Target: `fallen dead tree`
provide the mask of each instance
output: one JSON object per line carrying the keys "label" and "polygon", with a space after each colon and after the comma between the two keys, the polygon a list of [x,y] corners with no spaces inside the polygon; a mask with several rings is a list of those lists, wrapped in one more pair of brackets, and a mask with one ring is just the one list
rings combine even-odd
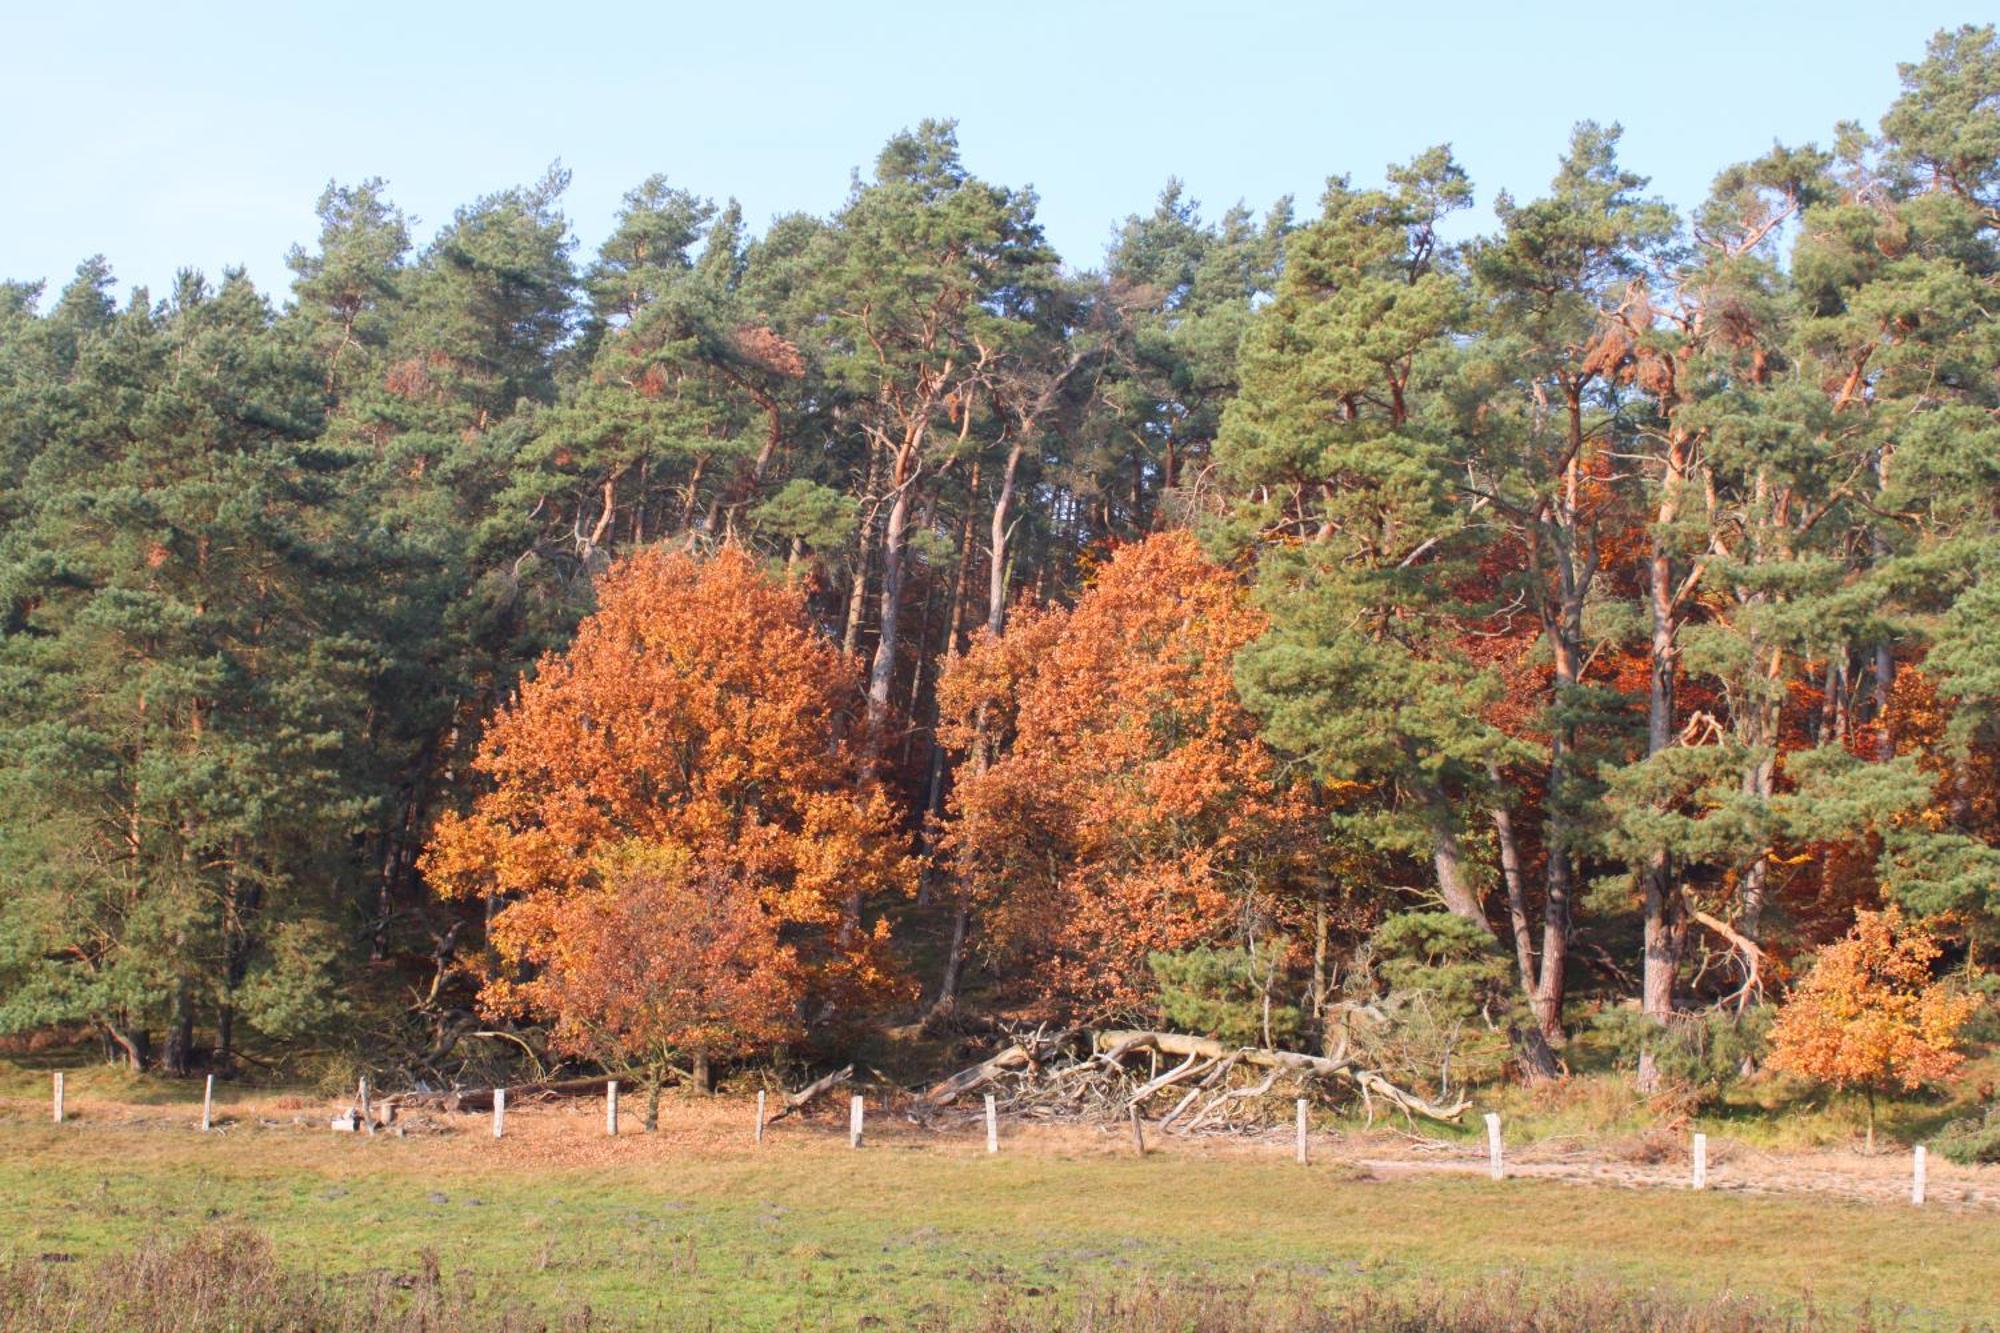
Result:
{"label": "fallen dead tree", "polygon": [[[629,1086],[636,1075],[594,1075],[580,1078],[512,1085],[506,1087],[510,1105],[518,1105],[528,1100],[603,1095],[607,1082],[616,1079]],[[404,1092],[383,1097],[381,1102],[403,1107],[432,1107],[448,1112],[490,1111],[494,1103],[494,1087],[431,1092]]]}
{"label": "fallen dead tree", "polygon": [[851,1064],[817,1080],[797,1092],[788,1095],[783,1105],[769,1117],[768,1123],[774,1123],[800,1110],[831,1089],[851,1081],[855,1067]]}
{"label": "fallen dead tree", "polygon": [[[1093,1033],[1023,1036],[985,1060],[932,1086],[919,1101],[925,1109],[939,1109],[970,1093],[990,1090],[1016,1114],[1117,1121],[1161,1098],[1156,1130],[1178,1127],[1182,1133],[1234,1126],[1239,1116],[1282,1083],[1303,1089],[1322,1082],[1348,1085],[1372,1109],[1377,1101],[1411,1116],[1446,1122],[1458,1121],[1469,1105],[1463,1098],[1444,1104],[1397,1086],[1377,1071],[1361,1067],[1344,1046],[1333,1055],[1321,1056],[1257,1047],[1233,1047],[1214,1039],[1166,1031],[1112,1029]],[[1147,1060],[1143,1077],[1135,1066],[1138,1056]]]}
{"label": "fallen dead tree", "polygon": [[[646,1077],[643,1071],[506,1085],[509,1106],[519,1106],[529,1101],[604,1095],[607,1083],[615,1080],[628,1089],[642,1086]],[[493,1109],[496,1088],[488,1087],[433,1091],[413,1091],[391,1094],[378,1099],[378,1104],[394,1113],[394,1108],[427,1108],[447,1112],[485,1112]],[[769,1119],[774,1122],[803,1109],[826,1092],[851,1081],[856,1070],[852,1064],[819,1079],[799,1091],[788,1095],[779,1109]],[[684,1080],[689,1076],[676,1069]]]}

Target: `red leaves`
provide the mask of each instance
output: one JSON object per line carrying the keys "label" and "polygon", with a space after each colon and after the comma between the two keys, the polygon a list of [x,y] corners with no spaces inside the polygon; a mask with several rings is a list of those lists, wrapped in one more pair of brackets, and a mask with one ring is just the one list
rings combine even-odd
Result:
{"label": "red leaves", "polygon": [[[988,948],[1038,960],[1037,981],[1061,1003],[1131,1005],[1144,993],[1147,955],[1224,937],[1242,921],[1241,907],[1310,854],[1313,821],[1305,803],[1278,785],[1272,758],[1236,697],[1232,674],[1234,652],[1264,628],[1233,575],[1209,562],[1186,532],[1169,532],[1118,550],[1074,610],[1019,614],[1003,639],[983,638],[951,668],[942,687],[947,743],[975,752],[959,781],[947,843],[981,910]],[[1012,746],[988,765],[978,749],[1003,747]]]}
{"label": "red leaves", "polygon": [[[862,928],[858,906],[868,895],[909,891],[914,871],[893,810],[837,736],[837,722],[857,695],[854,668],[810,626],[800,592],[763,575],[748,557],[732,549],[706,561],[649,551],[616,564],[599,585],[599,605],[566,653],[549,656],[490,725],[474,766],[494,783],[467,814],[441,818],[423,866],[432,883],[446,896],[497,896],[506,902],[492,922],[491,941],[503,966],[486,990],[489,1005],[522,1005],[575,1033],[620,1011],[609,999],[580,1000],[616,982],[584,983],[564,972],[565,960],[614,959],[667,947],[657,933],[695,913],[694,887],[712,902],[720,884],[763,917],[770,938],[725,913],[715,918],[724,938],[764,961],[795,957],[806,990],[845,1009],[878,1001],[898,988],[882,932]],[[660,856],[686,869],[635,880],[618,878],[634,856]],[[709,969],[684,985],[725,986],[709,945],[673,965]],[[748,1004],[745,1032],[767,1032],[757,1004]],[[643,932],[643,939],[604,938],[621,930]],[[624,902],[626,891],[647,895],[643,903]]]}

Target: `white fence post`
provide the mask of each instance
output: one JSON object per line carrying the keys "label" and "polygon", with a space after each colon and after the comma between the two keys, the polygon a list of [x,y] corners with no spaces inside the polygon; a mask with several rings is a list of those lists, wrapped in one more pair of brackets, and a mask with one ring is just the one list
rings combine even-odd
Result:
{"label": "white fence post", "polygon": [[861,1148],[863,1137],[865,1106],[864,1096],[856,1094],[851,1097],[850,1118],[850,1147]]}
{"label": "white fence post", "polygon": [[764,1140],[766,1124],[766,1092],[760,1089],[756,1095],[756,1107],[755,1142],[760,1145]]}
{"label": "white fence post", "polygon": [[53,1073],[52,1106],[54,1124],[63,1124],[65,1117],[65,1099],[64,1074],[60,1071]]}
{"label": "white fence post", "polygon": [[996,1101],[994,1094],[985,1094],[984,1103],[987,1144],[987,1153],[996,1155],[999,1150]]}
{"label": "white fence post", "polygon": [[506,1109],[506,1089],[496,1087],[494,1091],[493,1114],[493,1135],[496,1140],[503,1138]]}
{"label": "white fence post", "polygon": [[1925,1146],[1919,1145],[1914,1149],[1913,1176],[1911,1196],[1913,1205],[1921,1206],[1925,1203],[1926,1189],[1927,1151]]}
{"label": "white fence post", "polygon": [[1707,1169],[1708,1165],[1707,1138],[1706,1133],[1695,1133],[1693,1137],[1692,1158],[1692,1188],[1696,1190],[1705,1190],[1707,1183]]}
{"label": "white fence post", "polygon": [[212,1102],[214,1074],[206,1075],[201,1125],[202,1132],[206,1133],[210,1131],[212,1123]]}
{"label": "white fence post", "polygon": [[1296,1160],[1299,1165],[1307,1165],[1309,1161],[1308,1134],[1308,1109],[1307,1098],[1298,1098],[1296,1105],[1296,1139],[1295,1152]]}
{"label": "white fence post", "polygon": [[606,1101],[606,1134],[615,1137],[618,1133],[618,1100],[619,1088],[617,1080],[609,1080],[607,1084]]}
{"label": "white fence post", "polygon": [[1504,1178],[1504,1171],[1501,1129],[1501,1119],[1498,1113],[1486,1113],[1484,1119],[1487,1131],[1489,1163],[1489,1172],[1491,1179],[1498,1181]]}

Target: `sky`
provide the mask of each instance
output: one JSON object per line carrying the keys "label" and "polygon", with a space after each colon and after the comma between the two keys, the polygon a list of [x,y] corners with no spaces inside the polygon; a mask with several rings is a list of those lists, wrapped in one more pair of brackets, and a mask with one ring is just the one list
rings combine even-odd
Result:
{"label": "sky", "polygon": [[622,195],[655,171],[702,195],[739,198],[753,227],[786,212],[830,213],[888,136],[927,117],[956,117],[967,167],[992,182],[1036,187],[1048,236],[1073,267],[1096,266],[1120,218],[1147,210],[1172,175],[1213,215],[1240,199],[1259,212],[1288,193],[1309,213],[1330,173],[1374,183],[1385,165],[1448,141],[1477,186],[1481,226],[1498,189],[1528,197],[1546,185],[1573,122],[1587,118],[1624,125],[1622,160],[1672,203],[1697,204],[1717,169],[1782,142],[1827,141],[1843,118],[1874,125],[1897,91],[1896,63],[1919,59],[1931,32],[1982,17],[1965,3],[1815,1],[1812,6],[1695,0],[1645,6],[1508,3],[1182,3],[739,0],[466,4],[348,0],[341,4],[0,0],[9,53],[0,87],[0,155],[16,201],[0,213],[0,277],[63,283],[81,259],[102,252],[123,281],[164,292],[177,268],[243,266],[262,288],[283,290],[287,248],[317,234],[312,205],[327,182],[382,176],[422,239],[478,195],[536,179],[558,158],[574,175],[564,206],[586,256],[608,232]]}

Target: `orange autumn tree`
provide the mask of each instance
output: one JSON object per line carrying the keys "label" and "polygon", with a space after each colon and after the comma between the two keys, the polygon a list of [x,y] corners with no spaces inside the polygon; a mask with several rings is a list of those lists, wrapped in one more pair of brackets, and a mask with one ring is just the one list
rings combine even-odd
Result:
{"label": "orange autumn tree", "polygon": [[1118,549],[1073,610],[1020,610],[1002,637],[983,634],[941,682],[944,741],[965,755],[942,843],[973,906],[983,953],[1033,967],[1039,993],[1067,1011],[1137,1013],[1152,1007],[1149,956],[1271,932],[1283,907],[1280,890],[1309,874],[1316,821],[1307,802],[1280,782],[1275,761],[1235,695],[1233,657],[1264,625],[1234,576],[1206,559],[1192,535],[1175,530]]}
{"label": "orange autumn tree", "polygon": [[778,922],[740,882],[718,866],[698,867],[681,847],[628,844],[600,857],[597,883],[551,905],[549,935],[557,942],[524,990],[532,990],[537,1008],[554,1015],[553,1045],[571,1054],[637,1063],[647,1071],[646,1128],[656,1128],[662,1075],[676,1056],[690,1056],[701,1084],[710,1058],[746,1055],[796,1036],[804,978],[795,951],[779,941]]}
{"label": "orange autumn tree", "polygon": [[1843,1089],[1859,1086],[1868,1095],[1867,1147],[1874,1149],[1876,1091],[1898,1084],[1909,1091],[1952,1074],[1965,1059],[1956,1049],[1957,1033],[1979,1005],[1978,997],[1959,993],[1932,978],[1932,967],[1940,951],[1937,941],[1893,906],[1881,911],[1860,910],[1847,937],[1820,950],[1815,965],[1782,1006],[1771,1031],[1771,1066]]}
{"label": "orange autumn tree", "polygon": [[[440,819],[422,867],[444,896],[494,900],[488,938],[494,959],[481,994],[488,1011],[548,1021],[565,1048],[594,1055],[651,1056],[665,1044],[697,1060],[784,1038],[801,1029],[804,1016],[856,1016],[904,992],[889,958],[886,922],[866,927],[860,909],[870,897],[910,891],[915,869],[893,809],[838,732],[859,693],[856,669],[811,626],[801,591],[764,575],[747,556],[730,548],[707,560],[649,550],[616,563],[600,580],[597,605],[565,652],[548,655],[488,728],[473,767],[491,783],[469,811]],[[731,1003],[710,1004],[692,1017],[641,988],[731,993],[752,960],[766,973],[730,1031]],[[668,940],[705,909],[715,916],[712,939]],[[632,995],[614,999],[620,959],[652,958],[631,980]],[[776,1023],[767,988],[783,986],[788,1022]]]}

